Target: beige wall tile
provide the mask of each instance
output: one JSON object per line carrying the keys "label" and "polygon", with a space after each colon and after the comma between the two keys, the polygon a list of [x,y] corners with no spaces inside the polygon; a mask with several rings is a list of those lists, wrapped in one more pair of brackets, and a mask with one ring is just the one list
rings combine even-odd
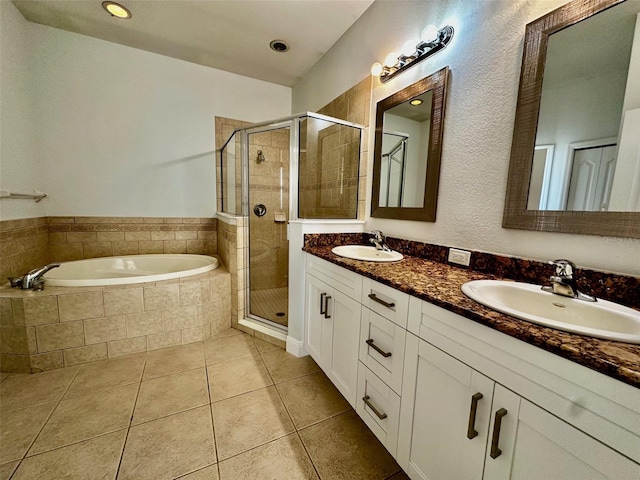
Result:
{"label": "beige wall tile", "polygon": [[97,241],[102,242],[108,242],[125,241],[125,233],[121,231],[117,231],[115,232],[97,232]]}
{"label": "beige wall tile", "polygon": [[208,241],[202,240],[187,240],[187,253],[192,254],[197,254],[204,255],[209,253],[209,245]]}
{"label": "beige wall tile", "polygon": [[189,329],[182,330],[182,344],[186,344],[205,340],[211,336],[211,328],[209,324],[198,327]]}
{"label": "beige wall tile", "polygon": [[119,289],[107,290],[103,292],[105,315],[125,314],[143,312],[143,288],[128,288],[126,289]]}
{"label": "beige wall tile", "polygon": [[5,354],[21,354],[25,355],[31,353],[29,350],[29,343],[27,339],[27,335],[24,327],[5,326],[0,328],[0,351]]}
{"label": "beige wall tile", "polygon": [[129,232],[125,232],[125,240],[128,241],[152,240],[150,231],[133,231]]}
{"label": "beige wall tile", "polygon": [[110,342],[107,345],[109,358],[117,357],[127,355],[144,352],[147,350],[147,342],[146,337],[138,337],[136,338],[131,338]]}
{"label": "beige wall tile", "polygon": [[180,303],[179,298],[179,284],[172,284],[155,287],[150,287],[144,288],[144,311],[157,310],[165,310],[179,307]]}
{"label": "beige wall tile", "polygon": [[67,242],[72,243],[78,243],[97,242],[97,232],[67,232]]}
{"label": "beige wall tile", "polygon": [[59,322],[57,296],[36,296],[39,294],[35,293],[33,297],[25,298],[23,299],[25,323],[27,325],[41,325]]}
{"label": "beige wall tile", "polygon": [[92,242],[90,243],[83,243],[83,254],[84,258],[96,258],[108,256],[113,256],[112,246],[112,242]]}
{"label": "beige wall tile", "polygon": [[198,231],[196,230],[185,230],[183,231],[176,231],[175,234],[175,239],[178,240],[193,240],[198,239]]}
{"label": "beige wall tile", "polygon": [[84,345],[84,333],[82,321],[75,321],[49,325],[36,326],[36,334],[38,345],[38,352],[43,353],[51,351],[82,346]]}
{"label": "beige wall tile", "polygon": [[116,242],[112,242],[113,256],[131,255],[135,255],[139,254],[139,245],[137,241],[120,241]]}
{"label": "beige wall tile", "polygon": [[182,254],[187,253],[186,240],[168,240],[164,242],[164,253],[171,254]]}
{"label": "beige wall tile", "polygon": [[162,241],[167,240],[174,240],[175,238],[175,232],[173,231],[151,231],[150,234],[151,240],[159,241],[162,240]]}
{"label": "beige wall tile", "polygon": [[65,244],[51,245],[51,257],[52,261],[64,262],[65,261],[71,261],[83,259],[83,252],[81,243],[67,243]]}
{"label": "beige wall tile", "polygon": [[63,355],[62,351],[56,351],[47,353],[32,355],[30,356],[31,368],[31,372],[34,373],[62,368],[64,367]]}
{"label": "beige wall tile", "polygon": [[128,338],[160,333],[163,331],[163,311],[151,311],[149,312],[145,312],[126,315],[127,335]]}
{"label": "beige wall tile", "polygon": [[63,351],[65,366],[70,366],[82,364],[100,360],[108,359],[107,342],[98,344],[75,348],[67,349]]}
{"label": "beige wall tile", "polygon": [[179,345],[182,343],[182,337],[180,331],[171,331],[173,332],[168,332],[157,334],[147,336],[147,342],[149,351],[158,349],[168,347]]}
{"label": "beige wall tile", "polygon": [[196,315],[196,306],[189,306],[176,309],[166,310],[162,312],[163,323],[165,332],[180,330],[187,328],[192,328],[202,325]]}
{"label": "beige wall tile", "polygon": [[0,298],[0,326],[9,326],[13,325],[13,316],[12,299],[8,298]]}
{"label": "beige wall tile", "polygon": [[126,332],[126,324],[124,315],[115,315],[106,317],[84,320],[85,341],[86,345],[101,343],[123,339],[127,337]]}
{"label": "beige wall tile", "polygon": [[164,249],[164,241],[156,241],[152,240],[150,241],[142,241],[138,242],[139,250],[139,254],[156,254],[163,253]]}
{"label": "beige wall tile", "polygon": [[197,281],[180,283],[179,298],[180,306],[187,306],[200,304],[202,299],[202,292],[201,283]]}
{"label": "beige wall tile", "polygon": [[23,299],[11,299],[12,304],[13,320],[13,325],[25,325],[24,308],[24,304]]}
{"label": "beige wall tile", "polygon": [[25,373],[30,373],[30,359],[28,355],[0,354],[0,371],[4,372]]}
{"label": "beige wall tile", "polygon": [[66,232],[50,232],[49,235],[49,243],[52,244],[56,244],[67,243],[67,236]]}
{"label": "beige wall tile", "polygon": [[58,304],[60,321],[66,321],[86,319],[100,317],[104,315],[103,299],[102,292],[89,292],[87,293],[60,295],[58,297]]}

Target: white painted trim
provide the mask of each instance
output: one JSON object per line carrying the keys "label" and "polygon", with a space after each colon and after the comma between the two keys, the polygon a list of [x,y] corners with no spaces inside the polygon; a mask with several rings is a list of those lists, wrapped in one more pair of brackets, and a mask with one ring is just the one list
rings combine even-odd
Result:
{"label": "white painted trim", "polygon": [[305,348],[304,341],[295,339],[291,337],[287,336],[286,341],[286,351],[291,354],[297,357],[302,357],[310,355]]}
{"label": "white painted trim", "polygon": [[286,333],[278,331],[274,329],[270,328],[263,324],[252,319],[248,318],[246,318],[239,320],[239,324],[250,328],[254,330],[282,341],[286,341],[287,337]]}

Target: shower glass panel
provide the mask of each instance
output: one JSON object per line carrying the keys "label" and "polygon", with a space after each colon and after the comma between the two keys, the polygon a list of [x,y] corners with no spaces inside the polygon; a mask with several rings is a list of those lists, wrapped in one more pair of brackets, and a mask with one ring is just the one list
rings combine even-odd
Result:
{"label": "shower glass panel", "polygon": [[299,169],[299,197],[298,214],[299,218],[317,219],[321,218],[342,219],[357,219],[359,161],[360,157],[360,128],[353,126],[335,123],[328,119],[309,117],[300,118]]}
{"label": "shower glass panel", "polygon": [[222,194],[220,210],[225,213],[240,215],[242,214],[242,139],[241,132],[235,131],[221,150],[220,173],[218,181],[222,183],[218,190]]}
{"label": "shower glass panel", "polygon": [[288,321],[288,253],[287,225],[289,214],[290,126],[280,128],[264,127],[264,129],[250,130],[247,135],[248,147],[248,190],[249,222],[248,230],[249,242],[249,311],[251,316],[268,320],[286,328]]}

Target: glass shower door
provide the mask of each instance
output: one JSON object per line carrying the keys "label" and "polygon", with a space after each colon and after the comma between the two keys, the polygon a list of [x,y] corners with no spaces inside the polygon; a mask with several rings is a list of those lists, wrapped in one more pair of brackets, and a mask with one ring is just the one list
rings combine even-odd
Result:
{"label": "glass shower door", "polygon": [[287,125],[278,127],[269,126],[249,131],[247,135],[248,161],[248,260],[249,264],[248,287],[249,313],[252,317],[269,321],[286,328],[288,324],[288,264],[289,248],[287,236],[287,226],[289,218],[289,191],[290,137],[291,127]]}

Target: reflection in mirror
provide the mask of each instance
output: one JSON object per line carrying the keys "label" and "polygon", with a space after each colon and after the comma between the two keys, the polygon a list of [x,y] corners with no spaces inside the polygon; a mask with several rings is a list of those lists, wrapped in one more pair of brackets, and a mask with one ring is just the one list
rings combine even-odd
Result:
{"label": "reflection in mirror", "polygon": [[573,0],[526,26],[522,63],[503,219],[503,228],[640,238],[640,2],[636,0]]}
{"label": "reflection in mirror", "polygon": [[384,112],[384,125],[382,147],[379,206],[384,207],[421,207],[424,203],[424,190],[426,175],[426,168],[428,157],[428,143],[430,127],[432,100],[433,95],[430,91],[402,103]]}
{"label": "reflection in mirror", "polygon": [[372,205],[372,217],[430,221],[435,221],[435,216],[442,132],[442,125],[448,67],[426,78],[379,102],[377,106]]}
{"label": "reflection in mirror", "polygon": [[527,207],[531,210],[584,211],[640,211],[640,158],[637,140],[640,127],[638,121],[639,103],[634,104],[633,98],[640,87],[640,63],[630,69],[630,60],[633,50],[636,57],[640,56],[640,32],[637,27],[640,2],[627,2],[550,35],[548,39],[546,58]]}

